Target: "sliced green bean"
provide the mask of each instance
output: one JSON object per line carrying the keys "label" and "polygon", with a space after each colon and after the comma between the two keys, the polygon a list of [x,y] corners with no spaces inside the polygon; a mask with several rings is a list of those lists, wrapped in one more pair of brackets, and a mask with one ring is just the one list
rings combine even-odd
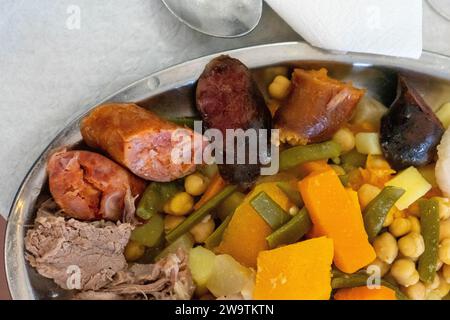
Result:
{"label": "sliced green bean", "polygon": [[178,182],[174,181],[165,183],[153,182],[148,186],[144,192],[136,210],[136,215],[141,218],[145,220],[150,219],[155,213],[162,212],[164,204],[174,195],[181,190],[180,186]]}
{"label": "sliced green bean", "polygon": [[144,224],[135,228],[131,234],[131,240],[135,241],[147,247],[154,247],[161,243],[163,239],[164,225],[164,220],[161,214],[156,213]]}
{"label": "sliced green bean", "polygon": [[238,191],[236,191],[227,198],[227,201],[224,201],[218,205],[214,211],[215,215],[222,221],[224,221],[229,215],[233,213],[238,206],[242,203],[246,195]]}
{"label": "sliced green bean", "polygon": [[396,187],[386,186],[378,195],[369,203],[364,211],[364,223],[366,231],[367,232],[369,241],[372,242],[382,229],[384,222],[389,211],[395,204],[398,199],[405,193],[405,190]]}
{"label": "sliced green bean", "polygon": [[338,157],[340,155],[341,149],[339,145],[333,141],[329,141],[317,144],[313,144],[293,147],[281,152],[279,159],[280,163],[280,170],[285,170],[299,165],[307,162]]}
{"label": "sliced green bean", "polygon": [[[352,274],[346,274],[339,271],[333,273],[333,277],[331,281],[331,286],[333,289],[352,288],[356,287],[367,286],[368,280],[370,276],[366,271],[359,272]],[[396,285],[384,279],[380,279],[380,284],[391,289],[395,291],[398,300],[409,300],[400,290]]]}
{"label": "sliced green bean", "polygon": [[297,207],[301,208],[304,204],[299,191],[293,184],[293,181],[281,181],[277,183],[277,186],[284,192],[291,202],[293,202]]}
{"label": "sliced green bean", "polygon": [[312,227],[312,223],[306,208],[304,208],[290,220],[267,237],[266,238],[270,248],[275,248],[280,245],[287,244],[291,244],[296,242],[302,238]]}
{"label": "sliced green bean", "polygon": [[359,167],[364,167],[366,163],[367,159],[367,155],[362,154],[360,153],[355,149],[353,149],[353,150],[349,152],[342,155],[341,156],[341,166],[347,173],[352,170]]}
{"label": "sliced green bean", "polygon": [[250,202],[250,204],[258,213],[269,225],[273,229],[271,230],[276,230],[290,220],[291,216],[286,212],[269,196],[264,192],[259,192]]}
{"label": "sliced green bean", "polygon": [[197,224],[207,215],[219,204],[228,197],[236,190],[237,186],[227,186],[219,193],[212,198],[197,210],[188,216],[186,220],[185,220],[175,228],[168,233],[166,237],[167,241],[172,242],[187,232],[193,227]]}
{"label": "sliced green bean", "polygon": [[420,200],[419,203],[420,212],[421,232],[424,240],[425,250],[419,259],[418,268],[419,275],[421,280],[427,283],[432,283],[436,275],[436,270],[438,257],[439,235],[440,230],[439,217],[439,206],[438,201],[434,199],[428,200]]}
{"label": "sliced green bean", "polygon": [[212,250],[213,249],[219,245],[222,240],[223,236],[224,233],[230,222],[233,215],[233,213],[231,213],[231,214],[227,216],[215,231],[206,239],[205,243],[205,247]]}

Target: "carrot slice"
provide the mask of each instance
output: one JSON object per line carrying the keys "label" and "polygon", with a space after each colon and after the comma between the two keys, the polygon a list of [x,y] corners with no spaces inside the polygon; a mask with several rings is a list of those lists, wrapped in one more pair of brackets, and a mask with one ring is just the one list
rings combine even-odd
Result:
{"label": "carrot slice", "polygon": [[227,184],[220,175],[219,173],[216,173],[207,189],[200,199],[194,206],[194,210],[197,210],[222,190],[224,189],[224,188]]}
{"label": "carrot slice", "polygon": [[375,259],[376,255],[373,248],[368,241],[368,237],[365,230],[360,208],[355,203],[355,195],[351,195],[343,186],[334,170],[329,170],[321,172],[314,172],[299,182],[299,188],[303,199],[310,215],[312,221],[318,232],[334,240],[335,249],[334,260],[337,267],[344,272],[348,273],[352,273],[367,265]]}
{"label": "carrot slice", "polygon": [[364,286],[363,287],[347,288],[337,290],[334,296],[334,300],[397,300],[395,291],[389,288],[382,286],[378,288],[369,289],[368,287]]}

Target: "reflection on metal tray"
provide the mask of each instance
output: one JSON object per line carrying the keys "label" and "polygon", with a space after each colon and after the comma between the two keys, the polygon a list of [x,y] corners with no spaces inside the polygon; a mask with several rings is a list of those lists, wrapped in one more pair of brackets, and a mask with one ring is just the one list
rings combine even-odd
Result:
{"label": "reflection on metal tray", "polygon": [[[410,79],[433,109],[450,100],[450,58],[425,52],[420,60],[415,60],[371,55],[332,53],[316,49],[304,43],[281,43],[240,49],[223,53],[239,59],[253,70],[254,76],[263,92],[281,66],[287,72],[294,67],[313,68],[326,67],[332,77],[344,80],[351,80],[357,86],[366,88],[370,95],[389,105],[395,97],[396,87],[396,76],[399,71]],[[7,277],[13,299],[59,299],[69,297],[68,293],[58,288],[53,282],[38,275],[26,262],[24,256],[24,238],[27,228],[32,225],[37,201],[39,196],[47,192],[45,167],[47,158],[51,150],[63,146],[80,144],[79,117],[56,136],[32,167],[17,193],[16,197],[10,212],[5,245]],[[178,117],[195,115],[194,98],[195,83],[205,65],[216,55],[212,55],[184,63],[156,73],[125,88],[103,102],[135,102],[142,106],[150,109],[163,116]]]}

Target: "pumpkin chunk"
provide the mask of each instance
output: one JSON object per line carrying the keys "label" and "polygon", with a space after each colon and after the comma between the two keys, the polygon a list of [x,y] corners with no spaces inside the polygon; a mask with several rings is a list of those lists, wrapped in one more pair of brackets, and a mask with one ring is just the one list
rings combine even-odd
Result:
{"label": "pumpkin chunk", "polygon": [[299,182],[299,188],[303,199],[307,208],[316,231],[334,240],[334,261],[337,267],[342,271],[348,273],[352,273],[367,265],[375,259],[376,255],[373,248],[368,241],[368,237],[366,233],[360,208],[356,203],[356,196],[348,193],[333,170],[319,172],[314,172]]}
{"label": "pumpkin chunk", "polygon": [[331,266],[333,258],[333,241],[325,237],[321,237],[267,251],[264,251],[259,254],[257,262],[257,271],[254,295],[254,299],[275,300],[326,300],[330,298],[331,288]]}
{"label": "pumpkin chunk", "polygon": [[363,287],[347,288],[337,290],[334,296],[334,300],[397,300],[395,291],[389,288],[382,286],[378,288],[369,289],[368,287],[364,286]]}

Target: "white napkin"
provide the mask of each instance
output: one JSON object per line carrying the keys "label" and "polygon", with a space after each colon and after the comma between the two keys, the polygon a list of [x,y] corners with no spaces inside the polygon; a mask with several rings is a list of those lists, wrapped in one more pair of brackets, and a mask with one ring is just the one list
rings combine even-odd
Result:
{"label": "white napkin", "polygon": [[419,58],[422,51],[422,0],[265,0],[269,5],[298,33],[307,41],[314,46],[331,50],[371,53],[410,58]]}

